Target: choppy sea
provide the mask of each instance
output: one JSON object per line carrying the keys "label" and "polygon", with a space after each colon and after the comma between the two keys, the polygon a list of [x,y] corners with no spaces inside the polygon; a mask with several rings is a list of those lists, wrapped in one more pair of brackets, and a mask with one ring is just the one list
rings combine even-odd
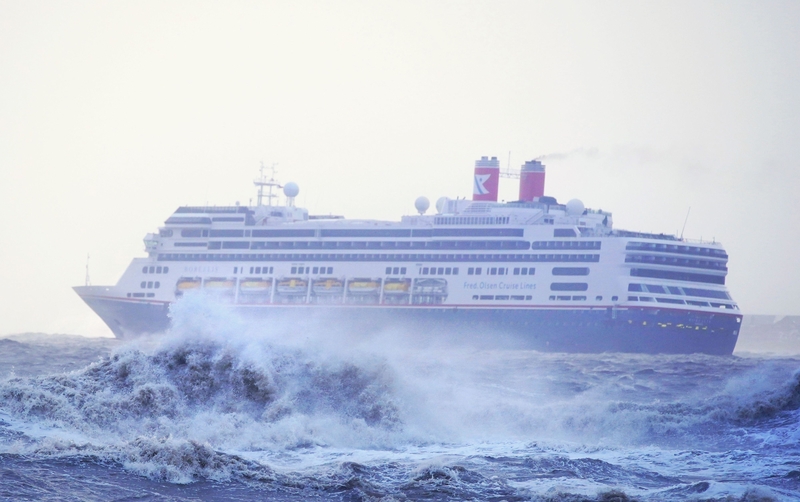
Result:
{"label": "choppy sea", "polygon": [[351,333],[331,322],[312,319],[254,326],[199,298],[180,302],[173,311],[173,328],[166,334],[129,341],[32,334],[0,339],[0,500],[150,501],[341,500],[643,501],[713,500],[736,501],[800,500],[800,356],[743,353],[731,357],[555,354],[474,346],[438,333],[405,333],[400,330]]}

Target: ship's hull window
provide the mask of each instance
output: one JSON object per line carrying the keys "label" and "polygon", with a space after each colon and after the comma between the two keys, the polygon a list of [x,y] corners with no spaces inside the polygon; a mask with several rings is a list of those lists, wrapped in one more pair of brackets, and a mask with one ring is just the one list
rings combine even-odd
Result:
{"label": "ship's hull window", "polygon": [[551,291],[584,291],[588,290],[588,283],[551,283],[550,287]]}
{"label": "ship's hull window", "polygon": [[584,276],[589,275],[590,271],[588,267],[555,267],[551,270],[553,275],[569,276]]}

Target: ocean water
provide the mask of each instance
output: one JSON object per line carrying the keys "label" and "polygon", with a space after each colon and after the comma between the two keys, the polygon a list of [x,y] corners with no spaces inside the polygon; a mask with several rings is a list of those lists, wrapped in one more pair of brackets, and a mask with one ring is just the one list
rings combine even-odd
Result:
{"label": "ocean water", "polygon": [[800,500],[800,356],[744,354],[732,357],[550,354],[471,345],[472,333],[411,333],[396,330],[350,333],[330,319],[294,319],[266,325],[242,321],[224,307],[197,296],[176,304],[170,333],[129,341],[34,335],[0,339],[0,500],[193,500],[482,500],[533,501],[718,500],[733,501]]}

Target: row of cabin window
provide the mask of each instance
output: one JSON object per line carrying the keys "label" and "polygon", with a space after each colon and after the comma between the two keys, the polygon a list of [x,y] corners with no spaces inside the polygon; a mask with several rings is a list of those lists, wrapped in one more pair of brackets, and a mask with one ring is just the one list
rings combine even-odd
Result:
{"label": "row of cabin window", "polygon": [[599,262],[599,254],[450,254],[300,254],[296,253],[276,254],[213,254],[163,253],[158,256],[158,261],[307,261],[435,261],[478,262],[494,261],[565,262]]}
{"label": "row of cabin window", "polygon": [[[296,266],[291,268],[291,274],[333,274],[333,267],[305,266]],[[250,267],[250,274],[272,274],[274,269],[273,267]],[[407,271],[407,267],[386,267],[386,275],[394,274],[395,275],[405,275]]]}
{"label": "row of cabin window", "polygon": [[131,292],[127,293],[127,297],[129,298],[133,297],[134,298],[145,298],[143,297],[151,298],[155,296],[155,294],[153,293],[129,293]]}
{"label": "row of cabin window", "polygon": [[[445,229],[323,229],[318,230],[310,229],[256,229],[250,230],[228,229],[181,229],[181,236],[186,238],[209,237],[327,237],[363,237],[367,238],[384,237],[416,237],[420,238],[429,237],[494,237],[511,236],[522,237],[525,229],[517,228],[501,228],[457,229],[447,228]],[[159,235],[167,237],[172,236],[172,230],[163,228]]]}
{"label": "row of cabin window", "polygon": [[142,281],[139,286],[143,289],[151,289],[155,288],[156,289],[160,288],[160,282],[158,281]]}
{"label": "row of cabin window", "polygon": [[419,269],[419,275],[459,275],[459,267],[423,267]]}
{"label": "row of cabin window", "polygon": [[601,241],[584,241],[581,240],[577,241],[535,241],[531,242],[531,248],[534,249],[601,249]]}
{"label": "row of cabin window", "polygon": [[[272,274],[274,269],[274,267],[270,266],[266,266],[262,267],[258,266],[259,267],[250,267],[250,274]],[[238,271],[234,270],[234,274]]]}
{"label": "row of cabin window", "polygon": [[674,280],[679,281],[725,285],[725,276],[670,271],[650,269],[632,268],[629,274],[634,277],[639,277]]}
{"label": "row of cabin window", "polygon": [[645,292],[661,294],[683,295],[690,296],[711,298],[727,300],[731,299],[730,295],[724,291],[719,291],[696,288],[691,288],[672,286],[666,286],[647,284],[639,284],[633,283],[628,286],[628,292]]}
{"label": "row of cabin window", "polygon": [[531,300],[533,296],[513,295],[473,295],[471,300],[490,300],[509,301],[507,300],[518,301]]}
{"label": "row of cabin window", "polygon": [[668,298],[657,298],[642,296],[628,296],[628,301],[649,302],[655,302],[662,303],[688,305],[720,308],[734,310],[738,310],[737,306],[733,304],[711,302]]}
{"label": "row of cabin window", "polygon": [[[212,250],[221,249],[473,249],[477,250],[486,249],[516,249],[525,250],[530,249],[530,243],[526,241],[507,241],[503,240],[483,241],[415,241],[393,242],[367,241],[221,241],[212,241],[207,244],[208,249]],[[198,244],[204,247],[205,243],[189,243],[177,242],[174,246],[179,247],[187,244],[193,246]]]}
{"label": "row of cabin window", "polygon": [[435,224],[454,225],[462,225],[489,224],[493,225],[500,224],[508,224],[510,221],[510,217],[477,217],[474,216],[470,217],[435,217]]}
{"label": "row of cabin window", "polygon": [[[552,295],[548,297],[550,301],[586,301],[587,297],[583,295],[572,296],[562,295]],[[603,296],[598,294],[595,298],[595,301],[603,301]],[[612,301],[618,301],[618,296],[612,296]]]}
{"label": "row of cabin window", "polygon": [[626,250],[632,250],[653,251],[695,255],[703,255],[721,258],[728,258],[727,254],[724,250],[711,248],[668,244],[633,242],[629,242],[626,246]]}
{"label": "row of cabin window", "polygon": [[[432,229],[271,229],[258,229],[250,230],[228,229],[181,229],[181,237],[257,237],[419,237],[456,236],[523,236],[524,230],[520,228],[436,228]],[[510,222],[510,217],[436,217],[436,223],[452,225],[457,224],[506,224]],[[172,217],[166,223],[174,224],[183,222],[193,224],[206,224],[211,223],[212,219],[192,217]],[[573,228],[554,229],[553,237],[561,237],[573,238],[578,236]],[[213,218],[214,222],[243,222],[245,218]],[[160,235],[164,237],[170,237],[174,234],[172,229],[160,229]],[[553,223],[553,219],[547,219],[545,223]],[[279,212],[274,216],[282,216]]]}
{"label": "row of cabin window", "polygon": [[[372,241],[258,241],[250,243],[244,242],[222,242],[221,247],[251,248],[256,249],[283,248],[423,248],[471,248],[475,249],[492,248],[575,249],[601,249],[601,241],[580,241],[534,241],[529,244],[525,241]],[[182,231],[182,237],[208,237],[208,230],[193,229]],[[206,243],[185,243],[177,242],[175,246],[204,244]],[[217,234],[213,230],[211,237],[224,237],[228,235]],[[221,243],[212,243],[218,249]]]}
{"label": "row of cabin window", "polygon": [[[292,266],[291,269],[291,274],[333,274],[333,267],[322,267],[314,266],[316,267],[306,266]],[[270,270],[269,273],[272,273],[272,267],[269,267]],[[268,267],[262,267],[266,269]]]}
{"label": "row of cabin window", "polygon": [[146,266],[142,268],[142,273],[145,274],[150,274],[155,273],[160,274],[165,273],[165,274],[169,272],[169,267],[165,266]]}
{"label": "row of cabin window", "polygon": [[[487,267],[487,275],[507,275],[508,271],[508,267]],[[474,268],[469,266],[468,271],[468,275],[482,275],[482,267],[478,267]],[[519,270],[518,268],[514,270]],[[535,270],[536,269],[530,269]]]}

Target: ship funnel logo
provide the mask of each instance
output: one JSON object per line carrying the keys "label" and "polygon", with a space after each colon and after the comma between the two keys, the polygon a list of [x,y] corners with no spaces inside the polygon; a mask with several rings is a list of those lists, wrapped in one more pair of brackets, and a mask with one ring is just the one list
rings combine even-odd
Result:
{"label": "ship funnel logo", "polygon": [[474,186],[473,195],[485,195],[490,193],[490,190],[485,187],[485,183],[488,181],[491,176],[490,174],[475,174],[474,179]]}

